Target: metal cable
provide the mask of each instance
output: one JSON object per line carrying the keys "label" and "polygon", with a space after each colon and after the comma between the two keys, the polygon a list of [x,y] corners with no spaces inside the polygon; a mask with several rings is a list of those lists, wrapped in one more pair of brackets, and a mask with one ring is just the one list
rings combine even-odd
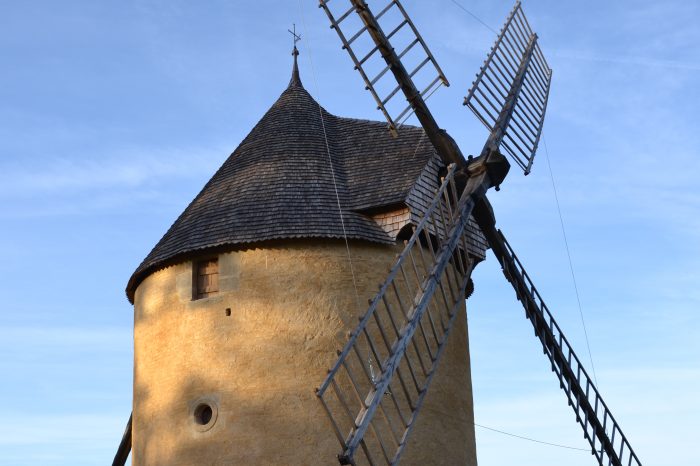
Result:
{"label": "metal cable", "polygon": [[588,334],[581,303],[578,287],[571,256],[563,218],[561,211],[557,190],[550,161],[546,140],[543,135],[542,139],[545,150],[545,154],[549,171],[551,181],[559,217],[568,260],[578,306],[580,316],[584,332],[586,344],[596,387],[599,387],[596,374],[595,366],[593,362],[592,354]]}
{"label": "metal cable", "polygon": [[460,3],[455,0],[451,0],[451,2],[461,9],[467,13],[473,18],[480,23],[485,27],[498,36],[498,32],[482,20],[476,15],[469,10]]}
{"label": "metal cable", "polygon": [[[306,23],[303,5],[300,0],[298,4],[306,39],[304,39],[309,53],[309,59],[311,67],[315,91],[319,108],[319,113],[323,130],[324,137],[331,173],[333,180],[334,189],[345,242],[348,261],[352,277],[357,309],[358,313],[363,311],[360,301],[356,278],[354,271],[346,229],[339,197],[333,164],[324,121],[322,108],[318,96],[318,85],[315,70],[313,63],[311,48],[308,38],[308,29]],[[374,376],[373,359],[370,351],[367,362],[372,376],[372,383],[375,383]],[[423,131],[420,138],[413,155],[415,156],[423,141],[425,135],[425,131]]]}
{"label": "metal cable", "polygon": [[475,423],[474,424],[475,426],[491,431],[505,435],[528,441],[546,445],[551,446],[568,449],[582,451],[586,452],[590,452],[590,449],[586,448],[581,448],[569,446],[548,442],[526,437],[520,435],[514,434],[500,430]]}
{"label": "metal cable", "polygon": [[311,48],[308,38],[308,30],[301,0],[298,3],[305,34],[304,32],[305,41],[309,54],[309,60],[312,72],[312,76],[319,110],[319,114],[322,127],[325,144],[326,147],[334,190],[345,243],[349,266],[351,273],[355,296],[357,312],[362,312],[356,278],[352,261],[349,243],[347,235],[346,228],[339,196],[334,168],[323,115],[323,110],[319,101],[318,90],[318,86],[312,57]]}
{"label": "metal cable", "polygon": [[[358,312],[362,311],[354,270],[351,257],[349,244],[342,212],[330,150],[321,105],[319,101],[319,112],[322,125],[325,143],[329,160],[329,164],[333,181],[337,204],[345,241],[348,259],[352,276],[358,310]],[[305,32],[305,41],[309,54],[309,58],[317,101],[318,103],[318,86],[312,57],[311,48],[308,38],[308,29],[306,23],[302,1],[300,0],[298,2],[300,14],[302,18],[302,22]],[[412,156],[415,156],[423,142],[425,135],[424,129]]]}

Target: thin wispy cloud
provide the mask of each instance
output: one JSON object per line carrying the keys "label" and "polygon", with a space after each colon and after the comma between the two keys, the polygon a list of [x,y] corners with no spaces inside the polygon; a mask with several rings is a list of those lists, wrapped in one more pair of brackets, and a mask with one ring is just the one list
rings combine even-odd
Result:
{"label": "thin wispy cloud", "polygon": [[0,201],[5,201],[5,208],[0,211],[0,218],[11,219],[50,218],[112,212],[141,206],[170,205],[173,201],[172,192],[185,184],[193,184],[190,198],[196,194],[197,188],[194,184],[201,184],[222,164],[231,149],[220,146],[206,148],[184,149],[126,149],[109,154],[100,154],[87,157],[76,156],[46,157],[40,161],[9,160],[0,164]]}
{"label": "thin wispy cloud", "polygon": [[624,56],[620,54],[610,55],[605,55],[590,51],[581,51],[573,50],[555,49],[550,52],[552,57],[558,59],[593,62],[623,66],[637,66],[655,68],[662,68],[674,70],[700,71],[700,63],[661,59],[652,57]]}
{"label": "thin wispy cloud", "polygon": [[132,188],[169,178],[184,178],[209,174],[213,172],[222,161],[222,155],[227,153],[220,147],[207,150],[198,149],[194,150],[179,149],[153,151],[135,150],[107,156],[49,158],[40,164],[22,164],[6,167],[0,174],[0,197],[15,197],[29,196],[34,197],[118,187]]}
{"label": "thin wispy cloud", "polygon": [[124,329],[118,328],[75,327],[19,326],[5,326],[0,328],[0,337],[3,346],[8,348],[19,346],[24,342],[31,341],[43,348],[50,347],[73,347],[78,348],[88,346],[92,347],[99,346],[105,348],[114,348],[116,343],[122,342],[125,334]]}
{"label": "thin wispy cloud", "polygon": [[89,405],[85,405],[86,412],[62,415],[40,415],[24,413],[20,416],[0,416],[0,445],[3,451],[2,464],[17,466],[40,465],[59,465],[70,464],[81,465],[105,463],[104,450],[115,449],[114,431],[123,430],[125,421],[117,415],[98,415],[90,413]]}

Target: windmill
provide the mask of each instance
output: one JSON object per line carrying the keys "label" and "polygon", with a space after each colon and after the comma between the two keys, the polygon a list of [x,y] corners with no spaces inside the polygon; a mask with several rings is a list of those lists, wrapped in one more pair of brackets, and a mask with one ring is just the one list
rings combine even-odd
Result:
{"label": "windmill", "polygon": [[[638,458],[501,231],[485,193],[503,182],[511,165],[501,151],[526,173],[530,171],[541,133],[552,73],[518,1],[513,9],[464,101],[491,133],[478,156],[465,158],[455,141],[439,127],[424,101],[448,81],[399,0],[391,0],[374,13],[364,0],[320,0],[320,4],[388,123],[389,137],[382,123],[330,116],[303,88],[297,66],[296,29],[292,29],[294,66],[289,86],[133,273],[126,292],[134,307],[134,408],[113,464],[124,465],[133,446],[134,464],[330,464],[333,455],[318,457],[316,453],[336,451],[334,435],[340,443],[339,464],[427,464],[411,458],[406,445],[426,443],[418,434],[421,419],[441,424],[438,413],[428,411],[441,376],[437,367],[447,368],[457,333],[466,334],[465,298],[473,291],[470,275],[484,248],[473,241],[487,242],[514,288],[600,465],[640,465]],[[339,330],[353,329],[327,376],[315,392],[311,388],[331,359]],[[450,390],[465,390],[467,352],[460,353],[460,373],[450,373]],[[348,240],[364,268],[357,281],[344,267],[351,255]],[[373,296],[366,311],[351,309],[360,295]],[[423,128],[403,125],[414,113]],[[443,439],[451,433],[443,424],[434,428]],[[368,287],[373,279],[382,280],[378,293]],[[394,260],[386,276],[381,268]]]}
{"label": "windmill", "polygon": [[[522,305],[574,413],[599,465],[641,465],[638,457],[502,232],[496,228],[496,218],[485,193],[492,187],[498,188],[511,168],[501,149],[526,173],[530,172],[541,134],[552,74],[518,0],[508,17],[464,101],[490,133],[479,155],[466,161],[453,139],[437,124],[424,100],[440,85],[450,85],[400,1],[391,0],[375,14],[364,0],[320,0],[320,4],[386,120],[392,133],[398,132],[406,116],[414,113],[437,152],[449,167],[441,186],[400,256],[316,393],[327,412],[343,451],[338,456],[340,464],[398,464],[433,378],[456,315],[456,307],[466,291],[472,266],[464,254],[464,229],[470,214],[474,217]],[[420,287],[402,296],[394,284],[397,277],[415,272]],[[395,114],[389,108],[401,90],[409,105]],[[364,370],[366,354],[381,362],[377,374]],[[354,14],[360,21],[359,27],[346,34],[345,24]],[[372,60],[381,58],[386,64],[373,74],[368,69]],[[432,76],[420,91],[416,79],[427,71]],[[380,87],[392,74],[396,84],[383,93]],[[407,66],[406,57],[417,52],[420,57]],[[423,245],[430,250],[430,255],[422,257]],[[399,312],[391,302],[404,303]]]}

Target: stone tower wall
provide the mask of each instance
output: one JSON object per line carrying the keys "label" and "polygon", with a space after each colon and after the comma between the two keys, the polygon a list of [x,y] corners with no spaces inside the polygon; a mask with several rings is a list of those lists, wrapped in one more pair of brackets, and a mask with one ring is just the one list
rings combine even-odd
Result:
{"label": "stone tower wall", "polygon": [[[334,465],[340,448],[315,392],[351,329],[384,278],[400,247],[354,242],[350,246],[361,303],[358,309],[344,241],[299,240],[279,242],[274,245],[219,254],[219,294],[200,300],[192,300],[192,262],[185,262],[153,273],[141,283],[135,293],[133,444],[132,456],[134,466],[251,465]],[[465,311],[461,311],[401,465],[476,465],[473,412]],[[197,407],[204,403],[213,407],[213,421],[204,427],[195,421]]]}

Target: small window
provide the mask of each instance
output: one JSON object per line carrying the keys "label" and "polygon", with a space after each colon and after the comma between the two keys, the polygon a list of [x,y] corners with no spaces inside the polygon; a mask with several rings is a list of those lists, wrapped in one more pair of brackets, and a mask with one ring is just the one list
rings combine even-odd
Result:
{"label": "small window", "polygon": [[218,258],[214,258],[195,262],[193,282],[194,282],[193,298],[196,299],[207,298],[219,292],[219,279]]}

